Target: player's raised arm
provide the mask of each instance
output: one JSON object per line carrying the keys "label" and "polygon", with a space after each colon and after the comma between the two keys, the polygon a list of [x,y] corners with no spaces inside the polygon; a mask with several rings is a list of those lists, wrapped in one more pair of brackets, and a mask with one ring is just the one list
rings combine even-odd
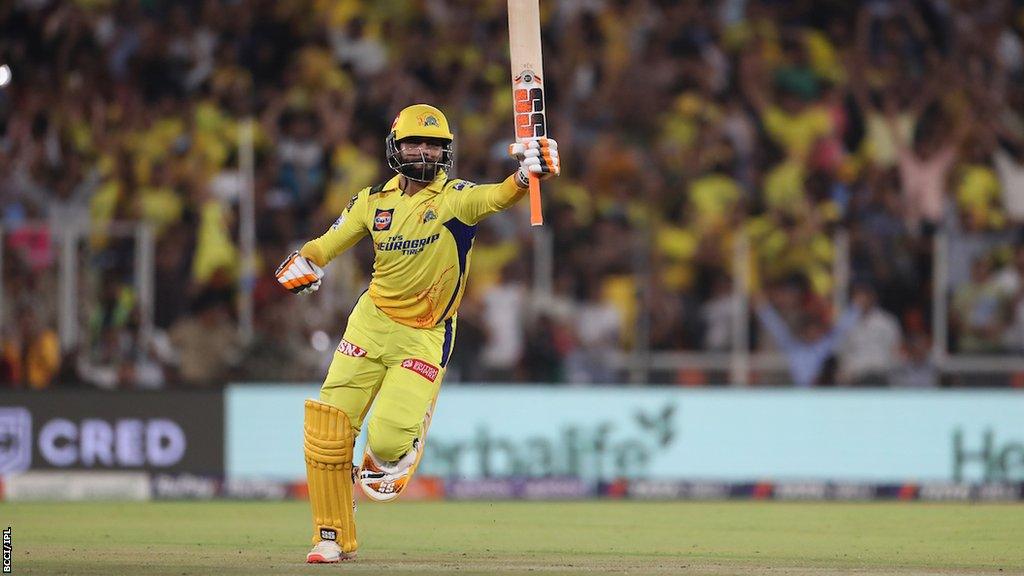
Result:
{"label": "player's raised arm", "polygon": [[[529,175],[532,174],[543,180],[556,176],[560,173],[560,162],[558,154],[557,142],[551,138],[542,138],[532,141],[512,144],[509,148],[510,155],[521,163],[516,172],[501,183],[465,186],[464,193],[452,195],[450,199],[453,211],[464,223],[474,224],[491,214],[507,209],[520,200],[529,189]],[[451,186],[460,186],[458,181]]]}
{"label": "player's raised arm", "polygon": [[306,243],[301,249],[289,255],[277,270],[276,277],[284,287],[297,294],[304,294],[316,291],[324,274],[323,267],[339,254],[352,246],[368,233],[364,217],[366,210],[366,200],[368,189],[364,189],[354,196],[342,214],[323,235]]}

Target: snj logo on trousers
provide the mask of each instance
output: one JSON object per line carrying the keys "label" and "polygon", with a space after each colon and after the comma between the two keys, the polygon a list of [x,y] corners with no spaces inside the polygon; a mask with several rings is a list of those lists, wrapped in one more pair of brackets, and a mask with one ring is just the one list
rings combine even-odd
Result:
{"label": "snj logo on trousers", "polygon": [[366,356],[367,352],[358,346],[342,339],[337,348],[337,351],[345,355],[353,357],[362,357]]}
{"label": "snj logo on trousers", "polygon": [[439,368],[417,359],[407,359],[402,361],[401,366],[412,371],[417,373],[431,382],[435,381],[439,373]]}

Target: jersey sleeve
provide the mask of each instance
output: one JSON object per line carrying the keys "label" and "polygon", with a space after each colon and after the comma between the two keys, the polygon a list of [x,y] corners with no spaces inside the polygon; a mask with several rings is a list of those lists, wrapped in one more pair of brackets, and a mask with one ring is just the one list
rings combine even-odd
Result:
{"label": "jersey sleeve", "polygon": [[487,216],[504,210],[512,206],[524,196],[529,189],[521,189],[515,184],[514,174],[502,182],[494,184],[475,184],[462,180],[454,180],[446,186],[452,192],[445,195],[452,211],[458,219],[467,224],[474,225]]}
{"label": "jersey sleeve", "polygon": [[329,229],[321,236],[306,243],[300,251],[301,255],[309,259],[319,266],[325,266],[338,255],[351,247],[369,233],[366,222],[366,215],[368,208],[368,194],[369,188],[365,188],[353,197],[342,214]]}

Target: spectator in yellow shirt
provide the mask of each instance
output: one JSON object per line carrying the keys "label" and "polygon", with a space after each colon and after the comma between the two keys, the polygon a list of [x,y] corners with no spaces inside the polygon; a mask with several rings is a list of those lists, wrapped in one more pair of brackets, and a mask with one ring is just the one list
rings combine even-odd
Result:
{"label": "spectator in yellow shirt", "polygon": [[41,326],[33,310],[27,306],[18,314],[16,331],[9,337],[5,337],[0,348],[0,382],[9,384],[12,388],[26,388],[36,390],[45,389],[52,385],[61,365],[60,349],[57,335],[54,330]]}

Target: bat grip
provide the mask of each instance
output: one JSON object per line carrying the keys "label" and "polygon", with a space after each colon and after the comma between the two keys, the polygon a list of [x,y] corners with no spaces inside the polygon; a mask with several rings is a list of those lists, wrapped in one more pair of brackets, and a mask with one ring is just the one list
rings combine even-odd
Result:
{"label": "bat grip", "polygon": [[543,218],[540,188],[540,180],[535,174],[529,173],[528,177],[529,185],[530,207],[530,217],[532,226],[539,226],[543,225]]}

